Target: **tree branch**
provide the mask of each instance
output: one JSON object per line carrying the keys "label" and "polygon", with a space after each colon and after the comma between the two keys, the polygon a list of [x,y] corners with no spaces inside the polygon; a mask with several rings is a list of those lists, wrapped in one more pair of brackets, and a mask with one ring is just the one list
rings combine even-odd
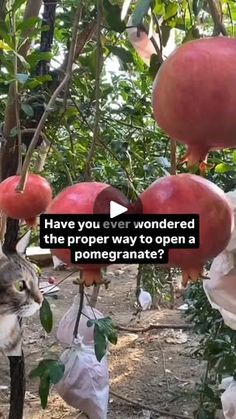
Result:
{"label": "tree branch", "polygon": [[[14,82],[9,86],[8,99],[5,112],[5,118],[3,130],[4,135],[7,140],[12,141],[12,138],[10,138],[10,135],[12,128],[16,127],[16,117],[14,95]],[[25,11],[23,19],[24,21],[32,17],[38,17],[42,2],[42,0],[28,0]],[[31,43],[30,36],[33,30],[33,28],[27,30],[24,34],[25,38],[29,37],[29,40],[22,45],[18,52],[21,55],[25,58]],[[20,62],[18,65],[18,70],[20,70]]]}
{"label": "tree branch", "polygon": [[111,395],[120,399],[126,402],[142,409],[148,410],[148,411],[157,413],[166,417],[170,417],[186,419],[190,419],[190,416],[188,416],[170,411],[164,411],[155,407],[146,405],[145,404],[134,401],[131,399],[118,394],[112,390],[110,392]]}
{"label": "tree branch", "polygon": [[[87,42],[91,39],[94,34],[97,27],[97,23],[98,22],[94,21],[90,23],[89,23],[87,27],[80,33],[79,34],[77,38],[77,42],[76,47],[74,61],[79,57],[83,50],[83,49]],[[61,66],[58,71],[62,73],[65,73],[67,66],[68,58],[68,54],[67,54],[62,65]]]}
{"label": "tree branch", "polygon": [[[101,145],[114,159],[120,166],[120,167],[124,172],[126,175],[131,187],[137,196],[138,196],[138,193],[134,186],[133,181],[128,171],[125,166],[124,166],[120,160],[116,155],[101,139],[99,135],[98,135],[97,139]],[[71,100],[81,116],[82,120],[91,131],[93,131],[92,127],[90,125],[84,116],[83,113],[76,102],[72,96],[71,99]]]}
{"label": "tree branch", "polygon": [[193,325],[189,324],[179,324],[181,325],[175,324],[150,324],[149,326],[142,328],[131,328],[124,326],[117,325],[118,330],[122,331],[126,331],[132,333],[143,333],[147,332],[151,330],[158,329],[181,329],[185,330],[192,329],[193,327]]}
{"label": "tree branch", "polygon": [[[74,27],[73,27],[71,43],[72,49],[69,53],[66,69],[66,73],[72,71],[73,65],[75,58],[78,40],[78,36],[79,22],[81,19],[83,7],[83,1],[81,0],[76,12],[75,19]],[[67,95],[68,97],[69,79],[66,83],[65,90],[65,99],[64,104],[66,108]]]}
{"label": "tree branch", "polygon": [[80,16],[81,2],[77,8],[73,29],[73,35],[72,37],[75,42],[71,43],[68,60],[68,64],[66,74],[62,81],[53,94],[47,105],[43,114],[36,129],[33,137],[27,152],[22,169],[22,172],[19,184],[17,188],[18,191],[21,192],[24,190],[25,185],[28,171],[31,160],[35,147],[36,146],[42,130],[44,126],[48,116],[53,110],[53,106],[55,102],[57,97],[70,80],[72,73],[72,68],[74,59],[76,38],[74,35],[75,31],[77,34],[79,20]]}
{"label": "tree branch", "polygon": [[215,27],[214,31],[214,35],[219,35],[220,33],[225,36],[228,36],[227,31],[223,23],[222,22],[221,14],[219,11],[219,5],[218,0],[208,0],[209,10],[210,8],[210,13],[212,17]]}
{"label": "tree branch", "polygon": [[100,0],[97,0],[97,43],[96,66],[95,90],[95,117],[93,134],[93,138],[89,152],[87,158],[85,165],[85,180],[91,180],[91,169],[90,165],[93,158],[99,133],[100,111],[100,77],[103,65],[103,55],[101,41],[101,33],[102,13],[102,9],[101,5]]}

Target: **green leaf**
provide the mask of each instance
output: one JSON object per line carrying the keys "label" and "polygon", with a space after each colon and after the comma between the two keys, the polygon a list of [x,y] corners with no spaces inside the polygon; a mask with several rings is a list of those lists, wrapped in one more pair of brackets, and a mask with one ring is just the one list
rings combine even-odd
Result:
{"label": "green leaf", "polygon": [[119,58],[122,62],[127,63],[132,63],[133,61],[133,56],[131,52],[121,47],[113,46],[107,46],[108,50]]}
{"label": "green leaf", "polygon": [[165,12],[165,6],[164,2],[160,0],[156,0],[155,5],[153,11],[156,15],[163,16],[164,16]]}
{"label": "green leaf", "polygon": [[115,345],[117,343],[118,335],[118,330],[113,321],[109,316],[105,318],[93,320],[92,319],[88,320],[87,324],[88,328],[94,325],[94,331],[95,353],[97,359],[100,362],[104,355],[105,355],[107,347],[107,340],[113,344]]}
{"label": "green leaf", "polygon": [[57,360],[51,359],[46,359],[41,361],[40,361],[37,367],[30,372],[29,377],[32,378],[37,378],[37,377],[41,378],[45,376],[49,376],[50,380],[53,384],[57,384],[63,376],[64,372],[64,364]]}
{"label": "green leaf", "polygon": [[87,67],[93,76],[94,78],[96,74],[96,53],[95,49],[92,53],[88,54],[85,56],[80,56],[80,59],[79,59],[81,63],[84,67]]}
{"label": "green leaf", "polygon": [[16,75],[16,79],[19,83],[24,84],[26,84],[24,83],[28,80],[29,76],[28,74],[23,73],[19,73]]}
{"label": "green leaf", "polygon": [[0,49],[2,49],[4,51],[9,52],[7,51],[12,51],[12,49],[7,43],[2,40],[0,40]]}
{"label": "green leaf", "polygon": [[234,164],[236,164],[236,150],[234,150],[232,154],[232,159]]}
{"label": "green leaf", "polygon": [[25,114],[29,117],[33,117],[34,115],[34,110],[31,105],[25,104],[23,103],[21,106],[21,108]]}
{"label": "green leaf", "polygon": [[46,61],[50,61],[53,55],[51,52],[45,52],[35,51],[33,52],[27,56],[27,61],[29,64],[31,68],[31,69],[35,69],[38,63],[43,60]]}
{"label": "green leaf", "polygon": [[137,3],[137,5],[132,17],[132,21],[134,26],[137,26],[141,24],[143,19],[146,15],[150,7],[152,0],[139,0]]}
{"label": "green leaf", "polygon": [[25,0],[15,0],[14,5],[13,3],[12,11],[14,12],[18,10],[16,9],[18,9],[27,1]]}
{"label": "green leaf", "polygon": [[225,173],[229,171],[232,171],[233,170],[232,166],[229,165],[225,163],[219,163],[221,164],[217,164],[215,168],[215,172],[218,173]]}
{"label": "green leaf", "polygon": [[164,20],[168,20],[169,19],[176,15],[178,11],[178,4],[176,3],[169,3],[167,7],[166,8],[165,14],[164,16]]}
{"label": "green leaf", "polygon": [[65,366],[59,361],[51,359],[47,359],[39,362],[38,366],[30,372],[29,377],[32,378],[40,378],[39,393],[42,408],[45,409],[47,405],[47,402],[50,388],[52,384],[57,384],[63,377],[65,369]]}
{"label": "green leaf", "polygon": [[47,333],[50,333],[52,329],[53,325],[53,317],[51,309],[49,304],[46,298],[44,298],[42,305],[40,309],[40,320],[43,327]]}
{"label": "green leaf", "polygon": [[198,28],[194,27],[191,27],[187,32],[185,37],[184,38],[182,42],[183,43],[190,41],[194,39],[200,39],[201,36],[200,35]]}
{"label": "green leaf", "polygon": [[126,26],[124,22],[122,22],[121,17],[121,10],[119,6],[117,5],[112,5],[109,0],[103,0],[104,12],[105,17],[106,21],[111,28],[112,29],[117,32],[122,33],[126,28]]}
{"label": "green leaf", "polygon": [[154,53],[151,57],[149,71],[149,76],[150,76],[152,80],[154,80],[159,69],[161,64],[160,61],[159,57],[155,54]]}
{"label": "green leaf", "polygon": [[50,381],[49,377],[45,377],[41,378],[39,386],[39,394],[41,403],[41,407],[44,409],[47,407],[48,399],[50,388]]}
{"label": "green leaf", "polygon": [[36,24],[41,22],[41,19],[37,17],[31,17],[23,21],[18,24],[16,29],[22,33],[29,30],[30,29],[35,28]]}
{"label": "green leaf", "polygon": [[100,362],[106,353],[107,346],[107,342],[106,337],[99,327],[98,324],[95,324],[94,329],[94,334],[95,350],[95,354],[98,361]]}
{"label": "green leaf", "polygon": [[33,89],[39,86],[40,86],[45,83],[52,80],[52,76],[50,75],[46,75],[42,76],[38,76],[33,79],[29,80],[28,79],[27,86],[29,89]]}
{"label": "green leaf", "polygon": [[10,137],[12,137],[12,138],[17,136],[18,134],[18,132],[17,127],[13,127],[10,132]]}
{"label": "green leaf", "polygon": [[9,46],[9,47],[13,48],[14,43],[13,42],[12,36],[10,35],[11,31],[10,25],[5,22],[1,22],[0,32],[0,36]]}
{"label": "green leaf", "polygon": [[169,39],[171,28],[171,27],[164,24],[161,27],[162,39],[162,41],[164,48],[167,44]]}

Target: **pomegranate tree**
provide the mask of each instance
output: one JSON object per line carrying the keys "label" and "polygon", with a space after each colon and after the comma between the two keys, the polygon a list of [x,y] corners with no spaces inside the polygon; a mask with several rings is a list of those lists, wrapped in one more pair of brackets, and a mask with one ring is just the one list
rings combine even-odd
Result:
{"label": "pomegranate tree", "polygon": [[20,219],[25,220],[28,225],[33,226],[36,222],[36,217],[45,211],[52,199],[52,191],[50,186],[46,179],[36,174],[29,174],[27,178],[26,184],[23,192],[18,192],[16,189],[19,183],[20,176],[16,175],[6,178],[0,185],[0,209],[5,215],[14,219]]}
{"label": "pomegranate tree", "polygon": [[210,150],[236,147],[236,120],[235,116],[236,102],[236,39],[221,37],[213,37],[187,42],[176,49],[163,63],[154,81],[152,98],[154,115],[158,125],[172,138],[187,145],[187,154],[181,161],[188,161],[188,166],[202,162],[206,162],[207,156]]}
{"label": "pomegranate tree", "polygon": [[[121,205],[128,206],[129,204],[128,199],[117,189],[105,183],[91,182],[82,182],[68,187],[58,194],[51,203],[47,210],[47,214],[110,214],[110,201],[113,200]],[[81,264],[76,266],[80,268],[85,285],[88,286],[101,281],[101,276],[100,269],[108,265],[94,264]],[[52,253],[65,263],[71,265],[71,249],[52,249]]]}
{"label": "pomegranate tree", "polygon": [[231,207],[222,190],[211,182],[201,177],[190,174],[181,174],[164,177],[159,179],[148,187],[140,196],[144,214],[199,214],[200,222],[200,245],[198,249],[170,249],[168,267],[180,267],[183,271],[183,283],[186,284],[190,278],[194,280],[198,278],[202,271],[203,264],[223,251],[230,239],[233,226],[233,212]]}

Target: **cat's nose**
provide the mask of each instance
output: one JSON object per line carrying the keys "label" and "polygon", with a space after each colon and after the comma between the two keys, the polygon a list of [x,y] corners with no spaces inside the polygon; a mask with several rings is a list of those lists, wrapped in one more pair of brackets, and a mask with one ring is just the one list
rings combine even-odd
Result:
{"label": "cat's nose", "polygon": [[34,297],[34,301],[40,305],[42,304],[44,296],[43,298],[43,296],[41,292],[39,292],[35,294]]}

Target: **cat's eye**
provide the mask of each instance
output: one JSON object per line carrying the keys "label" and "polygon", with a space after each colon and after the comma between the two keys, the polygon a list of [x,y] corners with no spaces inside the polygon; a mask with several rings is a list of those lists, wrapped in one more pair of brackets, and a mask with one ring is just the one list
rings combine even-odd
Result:
{"label": "cat's eye", "polygon": [[27,288],[26,285],[25,281],[17,281],[15,284],[15,286],[17,290],[17,291],[21,292],[25,290]]}

